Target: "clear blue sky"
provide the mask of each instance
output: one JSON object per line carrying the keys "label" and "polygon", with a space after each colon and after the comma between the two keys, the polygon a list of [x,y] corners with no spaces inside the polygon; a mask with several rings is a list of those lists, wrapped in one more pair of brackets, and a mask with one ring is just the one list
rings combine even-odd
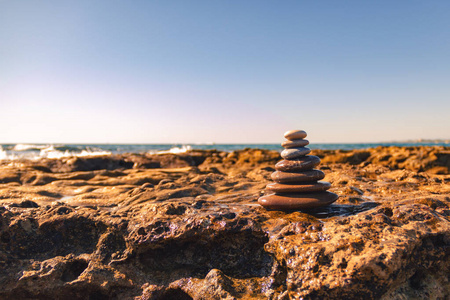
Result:
{"label": "clear blue sky", "polygon": [[91,143],[200,143],[205,142],[228,143],[276,143],[283,140],[282,134],[288,129],[305,129],[311,142],[370,142],[427,138],[450,138],[450,1],[116,1],[0,1],[0,143],[32,142]]}

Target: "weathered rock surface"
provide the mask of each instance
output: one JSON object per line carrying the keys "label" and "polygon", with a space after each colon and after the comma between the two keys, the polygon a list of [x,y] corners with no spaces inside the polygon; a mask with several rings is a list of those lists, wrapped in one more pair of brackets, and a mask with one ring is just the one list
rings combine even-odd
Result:
{"label": "weathered rock surface", "polygon": [[273,166],[279,159],[279,152],[250,149],[228,153],[216,151],[194,151],[181,155],[127,155],[32,161],[0,161],[0,299],[340,299],[446,299],[450,297],[450,149],[442,147],[381,148],[352,151],[335,151],[315,150],[311,153],[322,159],[321,168],[326,174],[325,180],[332,183],[331,191],[339,195],[339,200],[328,207],[305,211],[270,211],[258,206],[257,200],[275,170]]}

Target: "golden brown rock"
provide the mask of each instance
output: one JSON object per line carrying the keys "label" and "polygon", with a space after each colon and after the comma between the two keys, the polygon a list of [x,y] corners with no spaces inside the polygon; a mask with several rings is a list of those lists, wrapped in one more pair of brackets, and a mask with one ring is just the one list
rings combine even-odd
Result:
{"label": "golden brown rock", "polygon": [[260,192],[269,182],[273,167],[279,158],[279,152],[257,149],[240,150],[229,153],[218,151],[195,151],[182,155],[124,155],[99,158],[81,158],[45,159],[37,161],[0,161],[0,299],[302,299],[449,299],[450,243],[450,147],[382,147],[355,151],[313,150],[323,161],[322,168],[339,199],[330,206],[302,211],[266,210],[256,203]]}

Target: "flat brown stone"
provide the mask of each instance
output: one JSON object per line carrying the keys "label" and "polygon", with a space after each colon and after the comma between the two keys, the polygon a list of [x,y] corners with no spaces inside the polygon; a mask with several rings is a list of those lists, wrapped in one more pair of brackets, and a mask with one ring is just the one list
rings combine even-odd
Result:
{"label": "flat brown stone", "polygon": [[295,140],[288,140],[284,141],[281,145],[282,147],[287,148],[303,147],[308,145],[309,143],[309,141],[304,139],[297,139]]}
{"label": "flat brown stone", "polygon": [[331,186],[331,184],[327,182],[323,181],[319,181],[317,182],[313,182],[301,184],[289,184],[271,183],[266,186],[266,191],[276,193],[283,193],[312,192],[323,191],[328,190]]}
{"label": "flat brown stone", "polygon": [[270,209],[290,210],[291,209],[304,209],[311,208],[320,207],[328,205],[332,203],[338,199],[338,195],[327,191],[319,192],[296,194],[274,194],[263,196],[258,199],[258,203],[264,207]]}
{"label": "flat brown stone", "polygon": [[286,172],[276,171],[271,174],[271,178],[276,182],[281,183],[291,183],[306,182],[315,181],[323,179],[325,175],[322,171],[314,169],[314,170],[301,171],[297,172]]}
{"label": "flat brown stone", "polygon": [[291,148],[283,150],[281,153],[282,158],[289,160],[291,160],[299,157],[304,156],[310,153],[311,151],[311,149],[307,147],[298,147],[296,148]]}
{"label": "flat brown stone", "polygon": [[294,140],[306,138],[307,134],[305,131],[301,130],[291,130],[284,133],[284,137],[289,140]]}
{"label": "flat brown stone", "polygon": [[275,169],[278,171],[288,172],[297,171],[311,170],[312,169],[319,164],[320,164],[320,158],[316,156],[311,155],[307,155],[293,160],[284,160],[280,161],[275,165]]}

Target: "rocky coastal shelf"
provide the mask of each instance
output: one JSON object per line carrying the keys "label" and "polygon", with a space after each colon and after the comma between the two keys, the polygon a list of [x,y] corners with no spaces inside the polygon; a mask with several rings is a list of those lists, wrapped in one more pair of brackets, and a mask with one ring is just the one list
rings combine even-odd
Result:
{"label": "rocky coastal shelf", "polygon": [[231,152],[209,151],[193,151],[183,154],[146,155],[132,154],[82,158],[45,159],[34,161],[0,161],[0,299],[293,299],[446,299],[450,297],[448,275],[450,271],[450,149],[443,147],[380,147],[375,149],[351,151],[313,151],[321,160],[320,171],[307,175],[330,183],[329,191],[339,195],[339,200],[325,207],[320,207],[308,212],[267,210],[257,203],[260,193],[275,178],[287,178],[274,169],[280,154],[276,151],[252,149]]}

